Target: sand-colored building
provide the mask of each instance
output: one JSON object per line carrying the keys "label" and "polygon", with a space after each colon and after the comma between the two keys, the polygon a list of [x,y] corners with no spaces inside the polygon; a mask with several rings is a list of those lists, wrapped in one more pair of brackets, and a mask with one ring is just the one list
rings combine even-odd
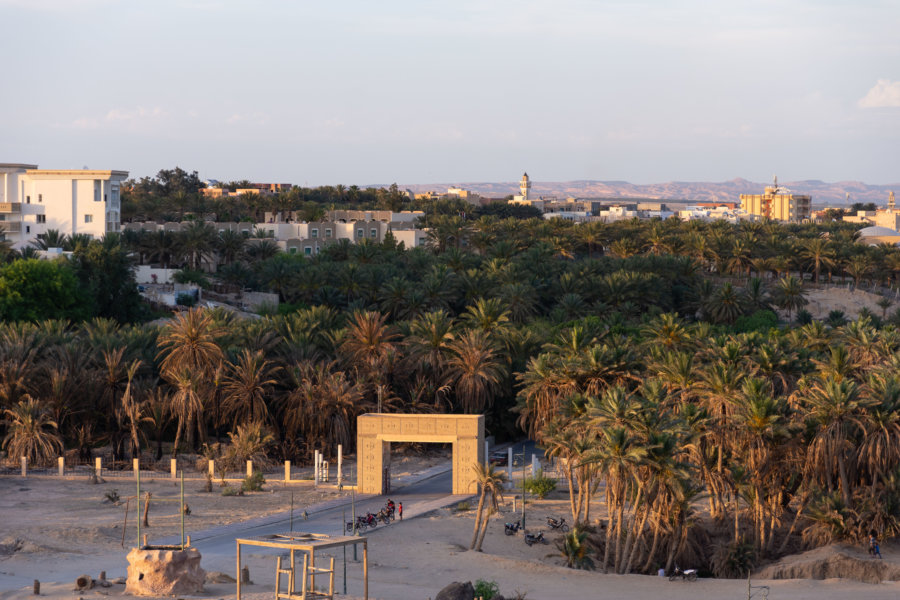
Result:
{"label": "sand-colored building", "polygon": [[746,213],[785,222],[800,222],[809,219],[811,211],[811,197],[807,195],[797,195],[784,188],[778,186],[776,177],[772,186],[765,187],[763,194],[740,194],[741,208]]}

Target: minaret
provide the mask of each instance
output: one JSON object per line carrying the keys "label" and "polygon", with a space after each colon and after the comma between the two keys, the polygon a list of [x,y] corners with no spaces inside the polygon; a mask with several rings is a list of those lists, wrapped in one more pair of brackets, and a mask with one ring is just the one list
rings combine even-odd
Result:
{"label": "minaret", "polygon": [[529,200],[529,196],[531,185],[527,172],[525,172],[522,177],[520,181],[520,194],[523,200]]}
{"label": "minaret", "polygon": [[893,211],[895,207],[895,197],[894,192],[892,189],[889,193],[888,206],[888,210],[889,210]]}

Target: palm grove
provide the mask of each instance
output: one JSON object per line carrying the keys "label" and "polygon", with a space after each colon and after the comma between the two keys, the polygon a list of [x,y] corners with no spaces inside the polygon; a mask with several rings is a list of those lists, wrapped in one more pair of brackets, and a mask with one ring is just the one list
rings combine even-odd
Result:
{"label": "palm grove", "polygon": [[[900,497],[900,378],[896,375],[900,334],[889,303],[851,323],[834,313],[826,323],[813,321],[803,309],[806,286],[831,282],[873,287],[893,284],[900,273],[900,253],[894,248],[857,245],[854,228],[838,223],[822,225],[661,221],[582,224],[484,215],[467,219],[450,203],[432,206],[430,248],[406,250],[394,242],[329,245],[315,258],[256,252],[254,240],[224,240],[202,221],[193,226],[206,237],[200,248],[177,235],[164,253],[152,253],[142,234],[81,243],[80,252],[125,254],[135,261],[167,261],[190,270],[202,254],[245,287],[278,293],[285,305],[259,320],[241,320],[224,311],[188,310],[161,326],[138,323],[95,301],[87,315],[45,312],[9,319],[0,328],[0,406],[5,414],[3,447],[9,459],[50,460],[65,449],[87,458],[98,447],[109,447],[115,459],[199,452],[236,461],[246,458],[308,460],[314,448],[334,453],[337,444],[353,447],[356,416],[366,411],[486,413],[488,430],[503,438],[525,430],[557,458],[568,485],[573,520],[583,525],[572,542],[590,544],[601,567],[619,572],[651,572],[675,563],[702,565],[720,575],[738,574],[756,561],[840,539],[857,540],[872,527],[884,536],[896,535]],[[55,264],[88,282],[75,257]]]}

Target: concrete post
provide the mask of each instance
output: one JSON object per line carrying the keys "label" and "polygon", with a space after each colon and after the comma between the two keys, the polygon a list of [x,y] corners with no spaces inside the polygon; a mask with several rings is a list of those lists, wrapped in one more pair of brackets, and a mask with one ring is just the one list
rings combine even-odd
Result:
{"label": "concrete post", "polygon": [[170,474],[172,480],[176,479],[177,473],[177,459],[173,458],[171,459],[170,460]]}
{"label": "concrete post", "polygon": [[288,484],[291,480],[291,461],[287,460],[284,463],[284,482]]}
{"label": "concrete post", "polygon": [[489,443],[486,439],[484,443],[485,466],[488,466],[490,464]]}
{"label": "concrete post", "polygon": [[511,445],[508,449],[507,475],[510,486],[512,488],[513,464],[513,449]]}
{"label": "concrete post", "polygon": [[538,459],[536,454],[532,454],[532,466],[531,464],[532,478],[533,478],[537,476],[537,472],[539,468],[539,464]]}
{"label": "concrete post", "polygon": [[63,477],[65,473],[65,461],[64,457],[60,456],[59,458],[58,456],[58,476]]}
{"label": "concrete post", "polygon": [[23,477],[27,477],[27,458],[23,455],[20,460],[21,468],[21,476]]}
{"label": "concrete post", "polygon": [[97,477],[100,477],[102,472],[102,458],[100,457],[95,457],[95,472]]}
{"label": "concrete post", "polygon": [[133,461],[133,471],[136,478],[139,476],[140,465],[139,460],[138,458],[134,458]]}
{"label": "concrete post", "polygon": [[252,460],[247,460],[246,463],[246,471],[247,475],[246,475],[249,479],[253,474],[253,465]]}
{"label": "concrete post", "polygon": [[340,443],[338,446],[337,469],[337,480],[339,485],[341,485],[343,481],[342,462],[343,462],[342,451],[342,446]]}
{"label": "concrete post", "polygon": [[317,484],[319,480],[319,451],[315,449],[314,454],[314,484]]}
{"label": "concrete post", "polygon": [[328,482],[329,480],[329,465],[328,461],[323,461],[322,464],[322,478],[323,482]]}
{"label": "concrete post", "polygon": [[215,460],[211,458],[208,462],[208,473],[210,477],[214,477],[215,475]]}

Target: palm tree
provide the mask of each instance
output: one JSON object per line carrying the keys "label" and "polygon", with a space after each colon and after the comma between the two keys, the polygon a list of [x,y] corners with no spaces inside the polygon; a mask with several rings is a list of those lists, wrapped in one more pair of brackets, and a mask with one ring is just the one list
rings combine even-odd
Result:
{"label": "palm tree", "polygon": [[19,457],[25,457],[30,464],[47,464],[63,450],[62,440],[57,431],[57,425],[38,401],[27,395],[11,408],[3,411],[7,428],[7,433],[2,442],[2,447],[5,449],[11,463],[18,462]]}
{"label": "palm tree", "polygon": [[806,292],[801,283],[798,279],[792,276],[785,276],[777,282],[774,294],[775,305],[788,311],[788,319],[790,322],[792,312],[805,306],[808,302],[805,298]]}
{"label": "palm tree", "polygon": [[800,252],[800,256],[808,265],[812,267],[814,275],[814,281],[818,284],[820,271],[823,266],[827,269],[832,268],[835,264],[835,252],[828,240],[821,238],[813,238],[805,242],[801,247]]}
{"label": "palm tree", "polygon": [[245,348],[234,362],[228,364],[222,387],[224,394],[222,406],[225,415],[232,417],[235,426],[240,422],[266,422],[270,417],[266,399],[272,386],[278,382],[272,377],[274,370],[271,362],[265,359],[261,349],[254,352]]}
{"label": "palm tree", "polygon": [[216,324],[211,314],[201,309],[192,309],[178,315],[164,327],[160,335],[158,344],[160,349],[156,358],[161,359],[160,370],[164,377],[187,370],[201,381],[207,380],[214,372],[223,359],[223,352],[215,340],[224,332]]}
{"label": "palm tree", "polygon": [[810,419],[815,426],[814,435],[807,456],[807,469],[824,480],[828,491],[834,490],[833,475],[836,469],[839,479],[839,485],[843,500],[846,505],[851,506],[852,486],[849,469],[855,436],[866,430],[866,418],[865,409],[871,405],[873,401],[860,397],[858,385],[850,379],[839,380],[831,377],[815,382],[808,398]]}
{"label": "palm tree", "polygon": [[169,403],[168,412],[177,419],[177,427],[175,441],[173,447],[173,457],[177,456],[183,434],[187,432],[188,446],[193,447],[193,435],[196,428],[203,436],[202,423],[203,403],[200,392],[201,384],[198,374],[185,367],[175,371],[169,371],[167,376],[176,389],[175,393],[169,397]]}
{"label": "palm tree", "polygon": [[449,380],[454,389],[459,408],[465,413],[477,414],[492,404],[493,398],[506,374],[506,370],[491,342],[483,331],[467,330],[449,345],[450,354],[447,363]]}
{"label": "palm tree", "polygon": [[[476,513],[475,526],[470,548],[480,552],[490,516],[499,509],[499,502],[503,497],[503,487],[506,481],[506,473],[502,471],[497,471],[493,465],[476,462],[472,468],[475,477],[475,481],[480,489],[479,501]],[[488,513],[484,516],[484,509],[487,503]]]}
{"label": "palm tree", "polygon": [[745,299],[734,287],[730,282],[725,282],[721,287],[717,289],[705,304],[703,308],[705,313],[708,314],[711,320],[718,323],[733,323],[737,318],[743,314],[744,310]]}

